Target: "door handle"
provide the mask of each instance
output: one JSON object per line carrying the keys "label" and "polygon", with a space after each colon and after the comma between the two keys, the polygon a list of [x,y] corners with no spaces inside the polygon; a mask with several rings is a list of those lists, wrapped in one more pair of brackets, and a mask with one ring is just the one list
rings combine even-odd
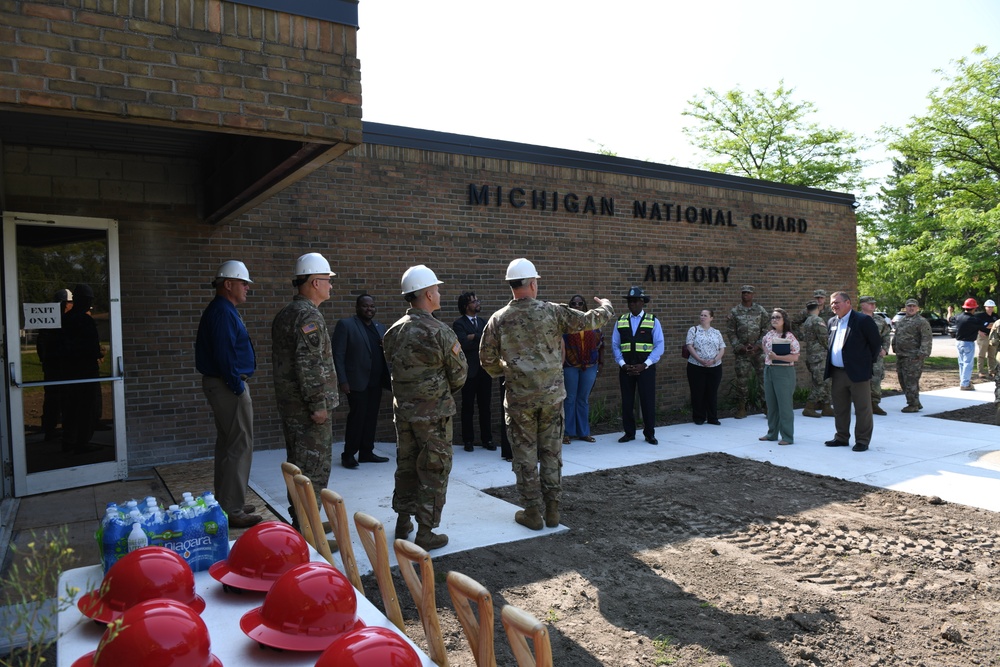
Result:
{"label": "door handle", "polygon": [[10,385],[17,388],[21,387],[20,383],[17,382],[15,375],[15,366],[14,362],[10,362],[9,367]]}

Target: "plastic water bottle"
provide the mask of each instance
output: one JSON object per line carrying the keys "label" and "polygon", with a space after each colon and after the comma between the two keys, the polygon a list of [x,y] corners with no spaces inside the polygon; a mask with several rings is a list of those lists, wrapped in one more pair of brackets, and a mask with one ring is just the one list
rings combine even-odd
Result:
{"label": "plastic water bottle", "polygon": [[109,503],[96,536],[101,552],[101,560],[105,573],[126,552],[127,546],[126,541],[128,533],[128,526],[125,522],[117,506],[113,503]]}
{"label": "plastic water bottle", "polygon": [[133,524],[131,532],[128,537],[128,552],[132,552],[138,549],[148,546],[148,538],[142,527],[141,522],[135,521]]}

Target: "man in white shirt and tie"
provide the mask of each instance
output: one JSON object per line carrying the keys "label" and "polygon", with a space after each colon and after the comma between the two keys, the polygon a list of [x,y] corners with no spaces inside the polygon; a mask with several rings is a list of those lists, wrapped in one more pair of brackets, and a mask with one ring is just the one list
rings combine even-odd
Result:
{"label": "man in white shirt and tie", "polygon": [[828,321],[829,343],[825,376],[832,379],[831,396],[834,410],[836,436],[824,444],[829,447],[848,446],[850,439],[851,405],[853,404],[856,418],[854,452],[863,452],[869,448],[873,430],[873,425],[870,380],[872,376],[872,365],[878,358],[882,348],[877,325],[871,317],[852,309],[851,300],[847,292],[837,291],[831,297],[830,305],[835,315]]}

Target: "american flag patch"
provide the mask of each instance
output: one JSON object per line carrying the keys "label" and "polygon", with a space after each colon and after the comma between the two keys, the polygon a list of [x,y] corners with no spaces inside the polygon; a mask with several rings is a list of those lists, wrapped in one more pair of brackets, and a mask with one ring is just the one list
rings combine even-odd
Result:
{"label": "american flag patch", "polygon": [[452,351],[453,355],[457,356],[461,353],[461,348],[460,343],[456,342],[453,346]]}
{"label": "american flag patch", "polygon": [[313,332],[317,331],[318,327],[317,323],[309,323],[301,328],[302,333],[307,334],[313,333]]}

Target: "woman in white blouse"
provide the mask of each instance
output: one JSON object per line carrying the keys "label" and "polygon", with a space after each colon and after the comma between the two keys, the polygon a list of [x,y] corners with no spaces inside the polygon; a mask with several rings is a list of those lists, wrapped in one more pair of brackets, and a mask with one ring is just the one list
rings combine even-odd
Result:
{"label": "woman in white blouse", "polygon": [[791,331],[791,324],[785,310],[776,307],[771,314],[771,329],[763,336],[762,343],[765,367],[764,374],[764,388],[767,407],[768,433],[758,439],[762,441],[774,441],[781,437],[778,445],[791,445],[794,441],[794,420],[793,397],[796,381],[795,363],[799,358],[800,344]]}
{"label": "woman in white blouse", "polygon": [[689,353],[687,368],[687,376],[690,389],[694,424],[701,425],[706,422],[715,425],[720,425],[717,413],[717,396],[722,377],[721,361],[725,350],[725,345],[722,335],[718,330],[710,327],[715,314],[712,309],[705,309],[700,312],[700,324],[689,329],[686,339],[686,346]]}

